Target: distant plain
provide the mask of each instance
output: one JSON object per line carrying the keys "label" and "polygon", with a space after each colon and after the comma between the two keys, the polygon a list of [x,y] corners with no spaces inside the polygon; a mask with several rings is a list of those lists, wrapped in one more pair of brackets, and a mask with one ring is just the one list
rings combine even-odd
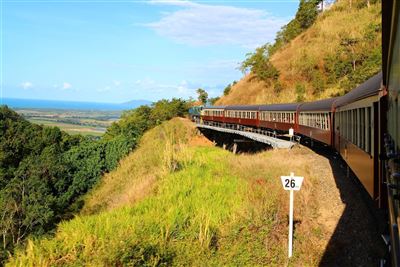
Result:
{"label": "distant plain", "polygon": [[25,118],[31,122],[34,123],[47,126],[56,126],[70,134],[76,134],[96,136],[102,136],[105,132],[107,127],[110,126],[113,122],[118,120],[122,112],[120,111],[111,111],[89,110],[48,109],[34,109],[16,108],[15,110]]}

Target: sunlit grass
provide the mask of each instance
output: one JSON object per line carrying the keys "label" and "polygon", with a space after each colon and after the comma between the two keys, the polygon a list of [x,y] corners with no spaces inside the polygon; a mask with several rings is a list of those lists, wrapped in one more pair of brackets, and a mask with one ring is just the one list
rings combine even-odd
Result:
{"label": "sunlit grass", "polygon": [[[282,189],[279,177],[293,171],[298,175],[306,176],[302,191],[296,194],[296,208],[295,219],[301,222],[295,233],[295,244],[296,254],[292,261],[293,265],[316,265],[329,238],[323,238],[327,231],[317,224],[318,204],[315,200],[316,194],[313,184],[327,169],[315,172],[315,159],[308,150],[302,149],[270,151],[254,155],[236,155],[215,147],[195,147],[176,141],[191,131],[190,125],[174,119],[151,133],[142,140],[143,157],[134,158],[146,162],[150,156],[145,153],[157,153],[157,168],[148,168],[148,176],[156,169],[160,174],[147,194],[143,194],[141,199],[132,202],[122,201],[114,209],[109,206],[110,195],[117,198],[136,187],[135,179],[140,179],[131,173],[125,178],[121,177],[105,181],[89,198],[95,197],[97,203],[101,203],[101,195],[106,204],[93,215],[80,215],[70,221],[61,223],[54,237],[30,241],[25,249],[18,250],[15,256],[9,260],[8,266],[161,266],[168,265],[183,266],[218,266],[222,265],[235,266],[281,266],[287,263],[287,231],[288,193]],[[124,183],[118,190],[112,191],[111,187],[120,182]],[[128,162],[122,161],[121,167]],[[156,144],[157,149],[150,144]]]}

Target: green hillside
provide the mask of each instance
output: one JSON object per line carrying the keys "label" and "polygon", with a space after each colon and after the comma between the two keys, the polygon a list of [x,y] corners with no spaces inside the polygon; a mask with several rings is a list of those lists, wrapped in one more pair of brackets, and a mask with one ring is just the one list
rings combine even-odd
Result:
{"label": "green hillside", "polygon": [[[260,69],[255,65],[252,72],[244,76],[242,80],[232,85],[230,90],[216,102],[217,105],[236,104],[253,104],[280,103],[302,101],[309,101],[343,95],[381,70],[381,6],[380,1],[350,0],[337,1],[329,10],[318,15],[314,23],[303,31],[297,30],[295,38],[282,44],[282,33],[278,34],[277,41],[278,45],[264,47],[254,52],[252,60],[259,60]],[[261,55],[256,52],[264,53],[264,60],[270,60],[268,64],[260,59]],[[255,62],[246,60],[251,65]],[[292,28],[286,27],[286,32]]]}
{"label": "green hillside", "polygon": [[[7,266],[180,266],[260,265],[281,266],[287,262],[287,235],[288,193],[282,189],[279,176],[288,173],[286,158],[291,158],[291,171],[307,177],[301,192],[296,193],[296,209],[295,220],[302,222],[296,226],[295,239],[295,257],[291,260],[294,265],[318,265],[343,209],[337,190],[325,195],[326,186],[335,187],[328,162],[305,148],[291,150],[271,151],[253,155],[235,155],[222,149],[211,146],[210,142],[197,135],[191,123],[182,119],[173,119],[147,132],[140,142],[140,148],[121,161],[120,167],[105,177],[100,185],[87,197],[85,212],[70,221],[60,223],[54,238],[32,238],[26,247],[18,250],[15,256],[10,259]],[[324,179],[324,183],[319,183],[318,179]]]}

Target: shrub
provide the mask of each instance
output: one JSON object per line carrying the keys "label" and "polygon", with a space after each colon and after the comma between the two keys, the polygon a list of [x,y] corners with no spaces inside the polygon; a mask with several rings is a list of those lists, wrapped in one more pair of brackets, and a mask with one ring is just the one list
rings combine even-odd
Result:
{"label": "shrub", "polygon": [[296,84],[296,89],[295,89],[297,97],[296,95],[296,102],[303,102],[305,99],[304,95],[305,93],[305,86],[302,84]]}

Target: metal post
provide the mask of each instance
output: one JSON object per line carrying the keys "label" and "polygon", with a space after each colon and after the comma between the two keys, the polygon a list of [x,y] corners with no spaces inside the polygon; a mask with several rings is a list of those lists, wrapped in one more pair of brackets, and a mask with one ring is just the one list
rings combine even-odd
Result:
{"label": "metal post", "polygon": [[[290,190],[290,204],[289,221],[289,234],[288,247],[289,247],[288,251],[288,256],[289,258],[292,257],[292,250],[293,232],[293,206],[294,190]],[[293,176],[293,173],[290,175]]]}

